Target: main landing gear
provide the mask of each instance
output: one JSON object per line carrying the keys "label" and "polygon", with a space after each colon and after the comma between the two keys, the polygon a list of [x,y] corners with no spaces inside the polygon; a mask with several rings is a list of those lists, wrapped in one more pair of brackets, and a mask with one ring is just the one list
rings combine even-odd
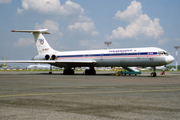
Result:
{"label": "main landing gear", "polygon": [[63,72],[64,75],[74,75],[74,70],[71,68],[65,68],[65,70]]}
{"label": "main landing gear", "polygon": [[[65,68],[63,72],[64,75],[74,75],[74,69],[70,68]],[[94,67],[90,67],[90,69],[86,69],[85,72],[86,75],[96,75],[96,71],[95,71]]]}
{"label": "main landing gear", "polygon": [[152,77],[156,77],[157,75],[155,71],[157,69],[155,67],[151,67],[153,68],[153,72],[149,75]]}
{"label": "main landing gear", "polygon": [[94,67],[90,67],[90,69],[86,69],[85,72],[86,75],[96,75],[96,71],[95,71]]}

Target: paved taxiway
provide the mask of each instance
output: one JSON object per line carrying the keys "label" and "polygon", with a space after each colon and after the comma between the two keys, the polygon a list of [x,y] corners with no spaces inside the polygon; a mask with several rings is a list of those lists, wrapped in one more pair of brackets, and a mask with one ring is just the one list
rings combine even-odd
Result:
{"label": "paved taxiway", "polygon": [[166,76],[160,76],[158,72],[158,77],[149,77],[150,72],[143,72],[143,74],[138,76],[117,76],[113,75],[113,72],[100,72],[95,76],[87,75],[83,75],[83,72],[77,72],[76,75],[62,75],[62,73],[55,72],[51,75],[47,74],[47,72],[0,72],[0,119],[3,120],[15,119],[20,120],[37,120],[55,120],[59,119],[66,120],[79,120],[100,119],[104,120],[115,119],[132,120],[130,119],[145,120],[180,120],[180,73],[176,72],[166,72]]}

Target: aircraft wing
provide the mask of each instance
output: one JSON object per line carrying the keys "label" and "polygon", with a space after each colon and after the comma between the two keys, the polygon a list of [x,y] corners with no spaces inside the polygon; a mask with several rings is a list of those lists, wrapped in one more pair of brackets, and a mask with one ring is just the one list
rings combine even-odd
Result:
{"label": "aircraft wing", "polygon": [[74,63],[84,63],[91,64],[95,64],[97,62],[94,60],[86,60],[72,59],[66,59],[62,60],[56,60],[56,63],[68,63],[66,64],[71,63],[73,64]]}
{"label": "aircraft wing", "polygon": [[51,60],[1,60],[0,63],[4,63],[2,62],[9,63],[47,63],[52,64],[50,63],[55,63],[55,61],[53,60],[49,61]]}
{"label": "aircraft wing", "polygon": [[65,59],[63,60],[0,60],[0,63],[42,63],[51,64],[59,66],[70,65],[76,66],[77,65],[83,65],[96,64],[96,61],[94,60],[86,60],[72,59]]}

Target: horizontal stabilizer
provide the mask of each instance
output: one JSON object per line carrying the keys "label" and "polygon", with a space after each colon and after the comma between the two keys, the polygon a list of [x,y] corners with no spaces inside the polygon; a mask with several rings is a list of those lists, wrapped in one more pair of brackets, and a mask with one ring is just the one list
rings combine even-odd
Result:
{"label": "horizontal stabilizer", "polygon": [[33,33],[39,33],[46,34],[50,34],[48,31],[47,33],[48,29],[41,29],[39,30],[13,30],[10,32],[20,32]]}

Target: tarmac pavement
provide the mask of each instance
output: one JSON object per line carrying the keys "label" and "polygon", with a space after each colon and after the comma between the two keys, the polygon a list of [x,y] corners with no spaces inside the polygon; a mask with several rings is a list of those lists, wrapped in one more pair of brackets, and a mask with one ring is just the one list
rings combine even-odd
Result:
{"label": "tarmac pavement", "polygon": [[117,119],[130,120],[134,119],[141,120],[180,120],[180,72],[166,72],[167,75],[161,76],[159,71],[156,77],[150,77],[150,72],[142,72],[142,74],[137,76],[115,76],[113,72],[97,72],[97,75],[84,75],[83,72],[76,72],[75,75],[63,75],[62,72],[55,72],[51,75],[46,72],[24,72],[0,71],[0,120],[7,120],[11,119],[24,120],[59,120],[57,119],[66,120],[87,120],[92,119],[111,120]]}

